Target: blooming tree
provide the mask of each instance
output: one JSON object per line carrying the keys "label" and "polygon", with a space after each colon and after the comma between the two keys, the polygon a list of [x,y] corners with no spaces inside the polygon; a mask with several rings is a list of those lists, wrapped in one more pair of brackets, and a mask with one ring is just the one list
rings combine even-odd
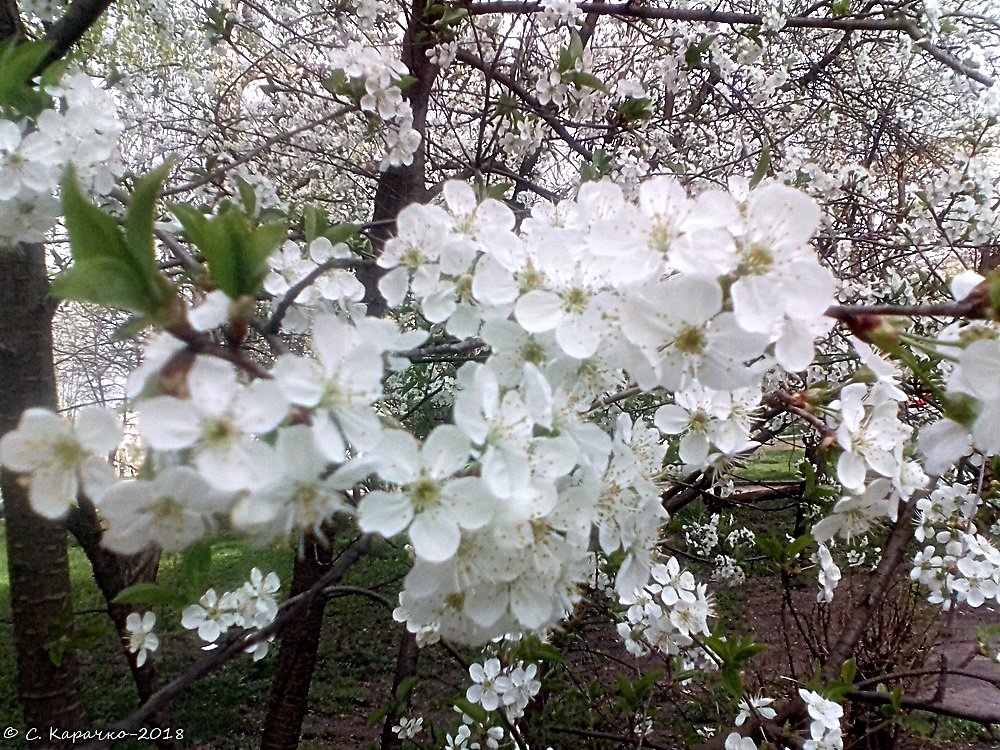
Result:
{"label": "blooming tree", "polygon": [[[91,76],[111,80],[126,42],[149,54],[126,5],[108,12],[104,34],[111,49],[82,71],[39,83],[19,59],[48,50],[28,43],[5,47],[10,86],[0,122],[0,212],[9,241],[35,243],[56,230],[59,193],[70,256],[52,282],[58,298],[127,312],[122,335],[143,337],[143,361],[124,382],[121,410],[80,409],[71,423],[50,411],[30,408],[0,441],[0,463],[27,485],[30,508],[48,519],[71,518],[82,501],[95,507],[107,550],[181,552],[197,566],[221,529],[261,542],[292,537],[299,552],[290,600],[278,606],[279,581],[255,568],[239,591],[200,591],[196,603],[154,584],[125,591],[119,602],[174,605],[181,623],[207,644],[206,661],[116,725],[124,731],[141,725],[188,683],[245,652],[260,660],[280,633],[279,673],[322,620],[321,595],[380,537],[403,539],[413,558],[392,615],[404,630],[399,664],[413,663],[417,648],[441,641],[484,647],[446,747],[527,747],[525,712],[543,689],[541,665],[519,659],[516,643],[548,641],[590,601],[603,596],[625,649],[637,657],[658,653],[679,673],[715,673],[733,699],[733,721],[712,731],[721,747],[841,747],[844,697],[864,698],[848,665],[874,608],[906,565],[936,606],[977,605],[1000,596],[1000,557],[990,524],[991,458],[1000,452],[996,275],[989,253],[997,222],[988,148],[999,109],[989,72],[994,28],[975,15],[924,4],[878,15],[850,4],[704,10],[558,1],[390,4],[363,0],[351,9],[229,4],[153,8],[188,67],[160,76],[139,66],[113,89],[127,130]],[[789,540],[760,540],[733,515],[685,526],[686,544],[712,564],[712,586],[744,580],[741,558],[756,543],[782,567],[814,554],[819,601],[834,601],[842,564],[872,569],[865,600],[810,682],[782,702],[746,693],[740,672],[758,649],[716,626],[712,589],[663,547],[669,520],[705,493],[724,494],[734,469],[763,444],[794,429],[806,434],[816,466],[806,467],[810,517]],[[404,668],[385,713],[382,747],[416,739],[425,719],[406,715]],[[117,479],[101,456],[116,449],[124,409],[142,442],[138,477]],[[140,668],[159,647],[152,614],[130,614],[125,645]],[[358,535],[338,560],[305,569],[346,528]],[[295,744],[301,711],[290,733],[270,722],[265,742]],[[150,86],[170,86],[170,99],[144,104]],[[639,711],[629,736],[645,737],[650,717]],[[124,163],[136,169],[125,189],[114,185]],[[210,53],[195,64],[194,43]]]}

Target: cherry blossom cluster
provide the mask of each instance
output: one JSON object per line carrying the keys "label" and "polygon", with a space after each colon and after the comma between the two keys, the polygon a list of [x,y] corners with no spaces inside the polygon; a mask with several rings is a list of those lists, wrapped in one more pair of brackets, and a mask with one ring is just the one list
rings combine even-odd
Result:
{"label": "cherry blossom cluster", "polygon": [[[907,398],[897,383],[898,371],[861,342],[854,342],[863,362],[878,377],[874,384],[852,383],[841,389],[839,398],[829,406],[839,422],[834,418],[836,440],[842,450],[837,465],[837,476],[842,486],[852,494],[843,497],[833,506],[833,512],[814,526],[812,534],[823,546],[838,536],[849,540],[868,531],[875,524],[883,519],[896,520],[899,502],[905,502],[918,490],[926,486],[929,480],[922,466],[903,455],[914,429],[900,420],[900,406]],[[827,561],[821,551],[821,567],[825,574],[824,599],[832,590],[829,585],[837,578],[832,560]]]}
{"label": "cherry blossom cluster", "polygon": [[913,428],[899,420],[899,403],[905,399],[905,394],[891,382],[881,381],[870,387],[863,383],[853,383],[841,389],[839,401],[832,404],[833,408],[839,409],[841,421],[837,429],[837,440],[843,451],[838,459],[837,476],[844,488],[857,493],[864,491],[866,475],[869,471],[894,480],[897,489],[903,489],[903,448]]}
{"label": "cherry blossom cluster", "polygon": [[760,387],[738,389],[734,391],[715,391],[696,383],[674,394],[674,403],[662,406],[655,412],[654,425],[666,435],[680,435],[679,456],[688,469],[703,469],[717,462],[719,458],[750,450],[757,445],[750,440],[752,420],[761,399]]}
{"label": "cherry blossom cluster", "polygon": [[454,734],[450,733],[446,735],[444,750],[498,750],[504,740],[505,730],[500,726],[488,726],[482,725],[466,714],[462,713],[462,722]]}
{"label": "cherry blossom cluster", "polygon": [[[207,643],[205,650],[214,649],[220,637],[231,628],[249,629],[256,631],[266,627],[277,616],[278,606],[275,596],[281,586],[277,573],[271,572],[265,576],[258,568],[252,568],[250,580],[234,591],[226,592],[220,597],[213,588],[206,591],[197,603],[183,609],[181,623],[185,628],[197,631],[199,637]],[[248,646],[245,650],[256,661],[263,659],[267,654],[274,635]]]}
{"label": "cherry blossom cluster", "polygon": [[[422,442],[379,411],[385,370],[409,365],[400,355],[424,342],[427,332],[402,332],[394,321],[351,317],[351,309],[314,315],[310,355],[281,354],[266,378],[246,382],[229,361],[187,352],[167,335],[151,339],[145,362],[128,384],[152,471],[110,489],[89,477],[95,456],[110,449],[110,423],[77,437],[53,415],[29,411],[18,430],[4,438],[2,461],[37,482],[60,483],[45,512],[56,518],[71,506],[80,480],[108,520],[107,544],[124,552],[150,543],[176,550],[224,523],[262,542],[287,533],[324,537],[323,525],[336,514],[355,515],[362,530],[390,536],[405,533],[416,556],[394,615],[426,640],[432,631],[459,641],[481,642],[513,632],[546,631],[571,611],[591,573],[592,530],[603,554],[625,553],[614,586],[625,604],[648,584],[664,514],[657,487],[667,449],[659,429],[623,414],[602,428],[591,417],[596,400],[633,382],[670,400],[653,419],[665,433],[681,436],[681,462],[698,468],[745,449],[763,373],[775,364],[798,371],[813,359],[813,337],[830,327],[823,313],[833,297],[834,282],[806,245],[819,220],[815,204],[801,193],[771,182],[748,193],[745,183],[691,197],[674,181],[659,177],[641,185],[637,205],[609,182],[586,183],[575,200],[538,205],[516,233],[512,211],[496,200],[478,201],[468,184],[446,182],[443,204],[406,207],[379,262],[385,272],[378,286],[392,308],[411,298],[426,320],[460,339],[478,335],[491,349],[485,362],[469,362],[458,371],[452,423],[436,426]],[[662,640],[703,630],[711,606],[702,588],[674,603]],[[306,262],[297,246],[282,249],[269,282],[277,292],[308,268],[339,251],[316,240]],[[197,329],[208,330],[226,317],[200,313],[208,302],[190,312]]]}
{"label": "cherry blossom cluster", "polygon": [[501,708],[509,721],[513,721],[523,716],[525,708],[541,687],[541,682],[535,678],[537,673],[537,665],[532,663],[525,666],[522,661],[512,665],[502,665],[498,658],[489,658],[481,664],[475,663],[470,666],[469,673],[473,683],[467,690],[466,697],[469,702],[480,704],[487,711],[491,712]]}
{"label": "cherry blossom cluster", "polygon": [[819,566],[818,581],[820,589],[817,595],[817,602],[832,602],[835,590],[840,582],[842,575],[841,570],[834,560],[828,546],[820,542],[816,555],[816,560]]}
{"label": "cherry blossom cluster", "polygon": [[376,114],[387,126],[385,133],[387,151],[382,160],[381,170],[394,166],[411,164],[415,153],[420,144],[421,136],[413,127],[413,112],[408,102],[403,98],[401,84],[408,71],[407,66],[385,47],[370,46],[351,40],[345,48],[334,51],[330,57],[329,64],[332,69],[343,73],[350,82],[358,87],[362,111]]}
{"label": "cherry blossom cluster", "polygon": [[[325,312],[331,313],[340,310],[355,311],[353,303],[360,302],[364,295],[364,287],[353,272],[343,269],[331,269],[321,273],[320,266],[335,259],[345,260],[355,257],[344,242],[333,245],[326,237],[319,237],[303,248],[300,244],[290,240],[267,260],[271,271],[264,282],[264,290],[275,296],[275,305],[280,304],[287,295],[294,294],[294,302],[289,306],[281,323],[282,329],[289,333],[307,333],[313,316]],[[316,283],[306,283],[311,274]]]}
{"label": "cherry blossom cluster", "polygon": [[420,717],[409,717],[401,716],[397,724],[392,727],[392,731],[401,739],[413,739],[422,731],[423,725],[423,719]]}
{"label": "cherry blossom cluster", "polygon": [[929,601],[947,610],[956,602],[963,602],[972,607],[980,607],[986,600],[1000,598],[1000,552],[991,540],[976,530],[973,520],[980,501],[975,492],[960,484],[938,486],[929,496],[918,501],[918,524],[915,536],[921,542],[929,542],[914,558],[910,576],[929,590]]}
{"label": "cherry blossom cluster", "polygon": [[553,28],[563,25],[574,26],[579,24],[584,16],[583,11],[578,8],[576,3],[571,0],[542,0],[541,4],[542,10],[542,25]]}
{"label": "cherry blossom cluster", "polygon": [[714,615],[713,604],[705,584],[697,583],[690,571],[682,570],[676,558],[672,556],[664,563],[653,564],[651,571],[652,580],[630,597],[631,603],[626,612],[625,621],[618,623],[618,632],[629,652],[636,656],[642,656],[654,650],[666,656],[678,656],[685,669],[695,665],[709,669],[712,663],[708,656],[695,641],[696,637],[710,635],[708,619]]}
{"label": "cherry blossom cluster", "polygon": [[803,750],[843,750],[843,740],[840,722],[844,712],[842,706],[835,702],[827,699],[815,692],[800,688],[798,692],[800,696],[805,703],[811,720],[810,727],[811,738],[803,743]]}
{"label": "cherry blossom cluster", "polygon": [[74,167],[80,179],[89,190],[102,194],[110,193],[120,169],[117,151],[122,126],[116,117],[114,104],[108,94],[94,85],[89,77],[81,72],[65,76],[59,87],[47,91],[53,98],[53,108],[45,109],[36,119],[0,120],[0,242],[40,242],[54,225],[59,214],[58,189],[60,179],[68,166]]}

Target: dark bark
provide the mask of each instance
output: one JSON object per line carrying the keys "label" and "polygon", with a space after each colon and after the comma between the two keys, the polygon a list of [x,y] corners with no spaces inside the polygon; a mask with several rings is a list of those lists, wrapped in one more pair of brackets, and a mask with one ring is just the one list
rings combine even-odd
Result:
{"label": "dark bark", "polygon": [[[419,652],[415,635],[403,627],[401,632],[396,665],[391,691],[391,695],[395,696],[400,685],[407,679],[416,674]],[[380,750],[386,750],[401,746],[401,739],[392,731],[391,727],[396,724],[402,712],[398,711],[391,711],[384,721],[381,735]]]}
{"label": "dark bark", "polygon": [[[64,524],[46,520],[31,511],[26,485],[20,477],[4,470],[1,477],[4,502],[13,625],[12,629],[18,672],[18,692],[27,726],[38,726],[43,737],[48,737],[48,728],[81,729],[86,722],[79,694],[76,659],[72,652],[66,653],[58,666],[52,662],[47,647],[58,630],[68,627],[70,584]],[[15,428],[24,408],[56,406],[56,396],[44,247],[35,244],[0,248],[0,435]]]}
{"label": "dark bark", "polygon": [[75,0],[60,19],[51,28],[46,36],[46,40],[52,44],[52,48],[35,73],[40,73],[51,64],[63,58],[111,4],[114,0]]}
{"label": "dark bark", "polygon": [[[327,599],[321,596],[313,599],[303,613],[282,633],[261,746],[265,750],[290,750],[297,747],[303,722],[308,709],[308,696],[317,657],[324,611]],[[332,567],[332,554],[328,545],[309,543],[294,562],[291,596],[310,590]]]}

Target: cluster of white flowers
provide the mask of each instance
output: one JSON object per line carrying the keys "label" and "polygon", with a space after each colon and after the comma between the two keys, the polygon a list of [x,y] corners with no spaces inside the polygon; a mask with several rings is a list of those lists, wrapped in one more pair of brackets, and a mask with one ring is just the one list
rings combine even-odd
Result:
{"label": "cluster of white flowers", "polygon": [[840,569],[836,564],[828,547],[820,542],[816,556],[819,567],[818,582],[821,590],[817,595],[817,602],[832,602],[834,593],[842,577]]}
{"label": "cluster of white flowers", "polygon": [[[237,590],[225,593],[220,597],[213,588],[206,591],[197,604],[191,605],[183,610],[181,624],[188,629],[197,630],[199,637],[208,644],[204,650],[213,649],[221,636],[232,627],[256,630],[261,630],[273,621],[279,611],[275,596],[281,585],[276,573],[272,572],[264,576],[259,569],[253,568],[249,580]],[[266,657],[273,635],[249,646],[245,649],[256,662]]]}
{"label": "cluster of white flowers", "polygon": [[[423,442],[385,422],[378,410],[386,368],[407,367],[408,361],[393,354],[422,344],[426,332],[401,333],[395,321],[321,314],[314,317],[311,356],[280,355],[268,378],[244,383],[230,363],[207,356],[184,356],[167,336],[152,339],[145,364],[128,385],[152,471],[95,499],[109,523],[108,543],[124,551],[151,543],[175,550],[224,522],[262,541],[287,532],[319,534],[332,514],[357,512],[360,529],[387,535],[406,533],[416,556],[394,616],[427,641],[433,632],[462,641],[481,642],[513,632],[546,631],[572,609],[592,571],[590,545],[594,528],[603,554],[626,553],[614,585],[625,603],[648,583],[664,513],[656,485],[666,451],[659,431],[622,413],[609,434],[588,417],[596,399],[636,382],[642,390],[665,389],[676,394],[654,419],[670,434],[682,433],[682,460],[696,466],[747,447],[749,418],[759,402],[762,375],[775,364],[797,371],[811,363],[814,335],[829,329],[823,313],[833,298],[834,282],[805,245],[819,220],[815,203],[792,189],[770,182],[749,193],[744,182],[691,199],[675,181],[658,177],[641,185],[636,205],[609,182],[586,183],[575,200],[537,206],[516,233],[512,211],[497,200],[478,201],[468,184],[446,182],[443,204],[406,207],[378,263],[386,270],[378,285],[391,308],[410,298],[427,321],[460,338],[480,335],[492,350],[485,362],[467,363],[458,373],[452,424],[438,425]],[[75,483],[85,450],[39,465],[4,446],[3,461],[42,480],[53,463]],[[703,590],[672,609],[673,629],[683,635],[703,629],[710,607]],[[35,413],[6,443],[52,443]],[[373,474],[385,483],[364,494],[356,508],[347,491]],[[284,250],[274,266],[294,269],[298,248]],[[67,487],[50,517],[68,509],[77,486]],[[334,257],[336,250],[313,243],[312,251]],[[46,456],[44,444],[19,453]],[[277,272],[269,281],[275,290],[284,286]]]}
{"label": "cluster of white flowers", "polygon": [[996,368],[1000,365],[1000,342],[994,329],[976,328],[968,333],[986,337],[971,342],[960,354],[948,380],[948,394],[966,403],[974,415],[968,424],[962,424],[947,417],[922,430],[920,445],[927,458],[928,472],[941,473],[974,448],[986,455],[1000,454],[1000,390],[995,377]]}
{"label": "cluster of white flowers", "polygon": [[[837,476],[843,487],[851,493],[836,503],[831,514],[815,525],[812,534],[823,545],[837,536],[849,539],[865,533],[873,524],[886,518],[895,522],[900,502],[905,502],[918,490],[926,486],[929,480],[920,464],[905,457],[904,452],[913,429],[899,419],[900,406],[907,398],[897,384],[899,371],[881,358],[864,342],[854,341],[854,347],[861,356],[861,360],[878,378],[874,384],[852,383],[844,387],[831,407],[841,418],[835,429],[837,441],[842,450],[837,465]],[[823,564],[828,584],[833,582],[833,559]],[[833,591],[824,585],[824,592]]]}
{"label": "cluster of white flowers", "polygon": [[506,126],[500,142],[501,147],[508,156],[517,159],[523,159],[540,147],[543,142],[547,132],[543,122],[539,119],[528,117],[520,117]]}
{"label": "cluster of white flowers", "polygon": [[0,462],[10,470],[29,474],[29,504],[36,513],[50,519],[63,517],[77,501],[77,494],[81,488],[96,502],[114,483],[114,477],[105,457],[116,449],[123,436],[121,423],[113,413],[99,407],[84,407],[78,411],[75,423],[70,423],[51,411],[35,408],[24,411],[17,429],[6,434],[0,441]]}
{"label": "cluster of white flowers", "polygon": [[455,710],[462,714],[462,723],[454,734],[447,734],[444,750],[498,750],[505,734],[504,728],[500,726],[490,726],[478,723],[456,706]]}
{"label": "cluster of white flowers", "polygon": [[858,494],[865,489],[865,479],[869,469],[881,476],[893,479],[897,490],[903,493],[905,484],[905,464],[902,453],[912,428],[899,420],[899,403],[907,397],[892,381],[882,380],[870,387],[863,383],[854,383],[842,388],[839,401],[832,404],[832,408],[839,409],[841,420],[836,432],[838,442],[843,450],[838,461],[837,474],[842,486]]}
{"label": "cluster of white flowers", "polygon": [[44,110],[36,119],[0,120],[0,241],[40,242],[53,226],[59,213],[57,194],[60,180],[67,166],[73,166],[83,184],[90,190],[104,195],[111,191],[118,168],[117,148],[122,126],[116,117],[114,104],[108,94],[94,85],[89,77],[79,72],[66,76],[60,86],[49,91],[56,101],[56,108]]}
{"label": "cluster of white flowers", "polygon": [[275,296],[275,305],[280,304],[295,286],[302,283],[311,275],[320,274],[315,282],[295,291],[294,304],[289,307],[282,322],[282,329],[290,333],[308,333],[311,318],[318,312],[334,312],[338,310],[356,311],[353,303],[358,303],[364,297],[364,287],[353,272],[343,269],[333,269],[320,273],[319,266],[332,261],[356,258],[344,242],[334,245],[325,237],[319,237],[311,242],[305,250],[297,242],[287,241],[280,250],[269,257],[268,262],[271,271],[264,282],[264,290]]}
{"label": "cluster of white flowers", "polygon": [[425,54],[430,61],[439,68],[443,70],[449,68],[454,61],[458,50],[458,42],[454,40],[436,43],[431,49],[426,50]]}
{"label": "cluster of white flowers", "polygon": [[364,93],[360,96],[360,106],[363,111],[375,114],[387,125],[385,135],[387,150],[381,165],[382,171],[392,166],[409,165],[421,141],[420,134],[413,127],[413,113],[409,103],[403,98],[401,84],[408,73],[408,67],[385,47],[374,47],[351,40],[345,48],[336,50],[330,56],[330,68],[343,72],[347,79],[361,87]]}
{"label": "cluster of white flowers", "polygon": [[713,565],[712,580],[721,583],[733,586],[740,585],[746,581],[746,573],[735,558],[724,554],[717,554],[713,560]]}
{"label": "cluster of white flowers", "polygon": [[707,556],[719,545],[719,530],[720,514],[716,513],[711,515],[708,521],[704,523],[692,521],[684,525],[685,540],[695,553],[702,556]]}
{"label": "cluster of white flowers", "polygon": [[955,602],[963,602],[972,607],[979,607],[987,600],[1000,598],[1000,552],[991,540],[976,531],[973,518],[978,506],[978,496],[963,485],[954,484],[939,487],[928,497],[918,501],[917,540],[931,542],[915,555],[910,577],[929,589],[929,601],[947,610]]}
{"label": "cluster of white flowers", "polygon": [[814,692],[799,688],[799,694],[805,703],[811,720],[810,729],[811,738],[803,744],[803,750],[842,750],[844,746],[840,721],[843,715],[843,707],[835,702],[829,700]]}
{"label": "cluster of white flowers", "polygon": [[563,82],[562,75],[556,70],[545,69],[538,72],[535,85],[535,96],[540,104],[546,105],[551,103],[560,106],[565,104],[569,95],[570,87]]}
{"label": "cluster of white flowers", "polygon": [[749,440],[753,414],[761,399],[760,388],[746,388],[733,391],[716,391],[697,384],[674,393],[674,403],[661,406],[655,414],[654,424],[663,433],[669,435],[681,435],[679,455],[688,470],[703,469],[721,459],[752,449],[756,444]]}
{"label": "cluster of white flowers", "polygon": [[574,27],[580,23],[584,14],[573,0],[541,0],[542,14],[540,20],[543,27],[554,28],[564,25]]}
{"label": "cluster of white flowers", "polygon": [[[449,182],[443,191],[450,213],[435,206],[410,206],[400,217],[398,239],[390,243],[379,263],[391,270],[379,285],[391,305],[400,305],[409,285],[429,322],[444,322],[457,337],[476,333],[482,321],[501,320],[514,336],[513,322],[551,358],[561,356],[594,363],[594,367],[613,372],[624,366],[643,388],[738,390],[752,385],[774,360],[764,357],[751,369],[742,363],[765,354],[771,343],[776,362],[797,371],[812,359],[812,336],[830,328],[822,313],[833,298],[834,281],[804,246],[819,219],[814,205],[802,195],[774,183],[758,188],[741,205],[732,194],[713,190],[692,201],[674,181],[659,177],[643,184],[638,207],[625,201],[619,188],[607,182],[584,184],[576,201],[565,201],[556,209],[541,203],[516,236],[511,211],[493,200],[477,204],[469,187]],[[741,413],[728,426],[714,430],[727,450],[745,435],[745,416],[760,397],[750,392],[729,397]],[[727,297],[717,278],[729,276],[732,312],[722,311]],[[691,454],[701,459],[700,437],[688,440]],[[725,403],[712,408],[725,414]]]}
{"label": "cluster of white flowers", "polygon": [[626,620],[618,624],[618,632],[629,652],[636,656],[643,656],[653,649],[667,656],[678,656],[686,669],[695,664],[709,668],[712,662],[695,642],[691,635],[710,635],[708,619],[714,615],[713,604],[705,584],[697,583],[690,571],[682,570],[676,558],[671,556],[665,563],[654,564],[651,571],[652,581],[629,597],[623,597],[625,604],[630,604],[626,612]]}
{"label": "cluster of white flowers", "polygon": [[400,717],[397,724],[392,727],[393,732],[402,739],[413,739],[421,732],[423,725],[423,718],[419,717],[405,717]]}
{"label": "cluster of white flowers", "polygon": [[466,698],[472,703],[479,703],[486,711],[494,711],[501,707],[509,721],[513,721],[522,716],[529,702],[540,690],[541,682],[535,678],[537,673],[537,664],[524,665],[522,661],[510,666],[502,666],[498,658],[489,658],[483,664],[473,663],[468,670],[474,683],[467,690]]}

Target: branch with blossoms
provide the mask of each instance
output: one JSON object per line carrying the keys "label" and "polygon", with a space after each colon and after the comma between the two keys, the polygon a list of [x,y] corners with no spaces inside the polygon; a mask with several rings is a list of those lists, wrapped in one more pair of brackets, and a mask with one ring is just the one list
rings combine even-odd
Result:
{"label": "branch with blossoms", "polygon": [[[987,87],[994,85],[994,79],[971,67],[926,38],[926,32],[911,19],[851,18],[828,18],[812,16],[782,16],[781,28],[828,29],[850,31],[891,31],[904,33],[936,60],[962,75]],[[665,8],[638,6],[631,3],[613,4],[584,2],[576,5],[579,11],[590,14],[630,18],[655,19],[735,25],[764,26],[769,20],[761,14],[680,8]],[[517,0],[490,0],[485,2],[464,2],[461,6],[472,15],[493,14],[517,14],[541,12],[546,3],[524,2]]]}
{"label": "branch with blossoms", "polygon": [[[213,291],[190,309],[155,264],[151,216],[163,170],[139,181],[122,229],[66,184],[67,223],[75,263],[56,287],[65,295],[125,306],[166,331],[151,340],[147,361],[128,385],[150,453],[151,478],[105,486],[95,480],[96,454],[112,443],[109,415],[81,414],[75,429],[48,415],[32,412],[0,445],[0,461],[30,475],[35,505],[52,518],[66,512],[74,496],[43,497],[48,482],[82,483],[107,520],[104,544],[122,549],[150,544],[177,551],[223,523],[255,539],[316,535],[334,514],[354,516],[362,532],[406,536],[416,557],[394,613],[412,633],[480,644],[510,632],[545,633],[573,612],[589,574],[579,562],[593,553],[624,556],[610,589],[628,614],[621,636],[635,649],[655,647],[707,668],[734,669],[729,658],[706,650],[711,595],[659,547],[665,504],[675,511],[714,484],[717,467],[748,454],[783,429],[763,424],[784,413],[806,422],[826,442],[840,446],[837,474],[845,493],[812,531],[821,545],[897,515],[901,501],[911,499],[890,537],[873,590],[834,652],[849,657],[909,538],[902,536],[929,480],[903,450],[913,430],[899,420],[899,372],[862,342],[853,345],[878,380],[848,383],[831,402],[763,387],[768,371],[804,372],[814,360],[816,339],[855,314],[832,306],[837,285],[807,244],[821,219],[817,205],[801,193],[774,182],[689,195],[677,182],[662,177],[644,182],[634,203],[610,182],[589,182],[556,209],[543,203],[519,225],[510,208],[455,180],[443,184],[440,204],[408,206],[375,264],[385,272],[377,284],[389,308],[442,327],[457,343],[423,345],[427,331],[404,332],[396,321],[358,315],[358,281],[334,276],[363,265],[324,235],[309,240],[307,263],[298,244],[283,244],[288,230],[229,204],[210,216],[189,207],[173,207],[190,242],[202,251]],[[382,411],[386,371],[405,373],[413,361],[464,353],[477,356],[456,371],[450,423],[438,424],[421,440]],[[271,368],[252,361],[242,344],[261,287],[276,295],[274,334],[295,310],[312,323],[311,354],[280,354]],[[665,396],[649,421],[615,409],[604,428],[591,417],[644,392]],[[669,439],[678,446],[676,467],[694,483],[664,500],[658,488]],[[994,353],[985,339],[967,346],[958,364],[966,373],[984,370]],[[135,286],[89,284],[96,257],[122,272]],[[321,299],[303,296],[320,281],[344,282]],[[222,648],[226,659],[255,641],[242,638]],[[346,494],[366,480],[371,489],[353,503]],[[992,435],[972,427],[981,450]]]}

